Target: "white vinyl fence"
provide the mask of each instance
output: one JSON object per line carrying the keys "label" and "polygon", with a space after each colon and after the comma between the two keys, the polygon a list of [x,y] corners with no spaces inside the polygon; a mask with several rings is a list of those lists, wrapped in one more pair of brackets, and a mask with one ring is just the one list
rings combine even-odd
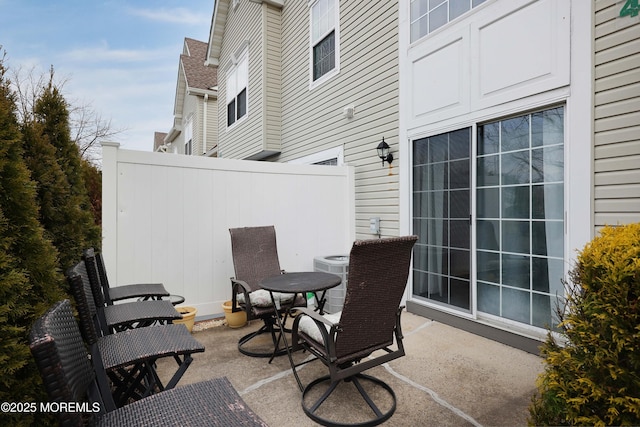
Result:
{"label": "white vinyl fence", "polygon": [[222,315],[221,303],[231,298],[230,278],[234,275],[228,228],[264,225],[275,225],[281,268],[290,271],[311,271],[314,256],[348,253],[355,236],[354,179],[353,168],[348,166],[317,166],[223,159],[123,150],[115,143],[104,143],[103,148],[103,236],[102,249],[111,286],[147,282],[162,282],[170,293],[186,297],[185,305],[197,307],[199,318]]}

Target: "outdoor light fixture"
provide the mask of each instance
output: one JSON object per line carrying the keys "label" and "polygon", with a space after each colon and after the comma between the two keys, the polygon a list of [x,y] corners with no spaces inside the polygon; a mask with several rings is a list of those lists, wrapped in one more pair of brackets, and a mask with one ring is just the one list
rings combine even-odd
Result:
{"label": "outdoor light fixture", "polygon": [[393,160],[393,156],[390,152],[390,148],[388,144],[384,141],[384,136],[382,140],[382,141],[377,147],[377,152],[378,156],[382,161],[382,165],[384,166],[385,161],[391,164]]}

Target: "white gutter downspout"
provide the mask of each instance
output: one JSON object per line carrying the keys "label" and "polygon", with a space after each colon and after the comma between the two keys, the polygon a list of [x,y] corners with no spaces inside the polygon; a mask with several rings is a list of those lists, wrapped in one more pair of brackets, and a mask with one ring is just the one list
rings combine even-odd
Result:
{"label": "white gutter downspout", "polygon": [[203,115],[203,125],[202,134],[203,132],[202,139],[203,143],[202,144],[202,155],[206,154],[207,150],[207,131],[206,133],[207,127],[207,103],[209,95],[206,93],[204,94]]}

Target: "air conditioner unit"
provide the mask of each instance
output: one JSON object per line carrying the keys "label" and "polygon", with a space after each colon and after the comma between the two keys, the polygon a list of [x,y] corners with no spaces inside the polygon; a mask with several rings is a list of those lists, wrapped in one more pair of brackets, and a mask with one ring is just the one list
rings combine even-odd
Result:
{"label": "air conditioner unit", "polygon": [[314,271],[325,272],[335,274],[341,277],[341,283],[337,286],[328,290],[325,295],[326,301],[324,311],[328,313],[335,313],[341,311],[344,303],[348,278],[349,259],[349,255],[334,255],[330,256],[319,256],[314,258]]}

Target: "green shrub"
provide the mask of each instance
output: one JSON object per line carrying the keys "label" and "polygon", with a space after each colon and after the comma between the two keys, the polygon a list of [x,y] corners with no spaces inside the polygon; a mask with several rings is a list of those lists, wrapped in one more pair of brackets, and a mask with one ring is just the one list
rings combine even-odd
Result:
{"label": "green shrub", "polygon": [[[23,142],[16,116],[15,99],[5,75],[5,69],[0,56],[0,402],[45,402],[47,398],[37,367],[28,347],[28,334],[33,323],[51,304],[67,296],[62,291],[65,280],[58,267],[58,251],[45,236],[45,230],[38,221],[38,209],[35,187],[24,160]],[[13,425],[35,425],[35,414],[15,413],[1,413],[0,418],[2,426]],[[50,418],[43,419],[42,414],[38,414],[38,425],[44,425]]]}
{"label": "green shrub", "polygon": [[531,401],[529,423],[533,425],[640,425],[640,223],[617,227],[606,227],[579,254],[576,265],[570,273],[565,307],[559,311],[561,336],[567,342],[562,346],[550,332],[542,348],[546,364],[545,372],[538,379],[538,392]]}

